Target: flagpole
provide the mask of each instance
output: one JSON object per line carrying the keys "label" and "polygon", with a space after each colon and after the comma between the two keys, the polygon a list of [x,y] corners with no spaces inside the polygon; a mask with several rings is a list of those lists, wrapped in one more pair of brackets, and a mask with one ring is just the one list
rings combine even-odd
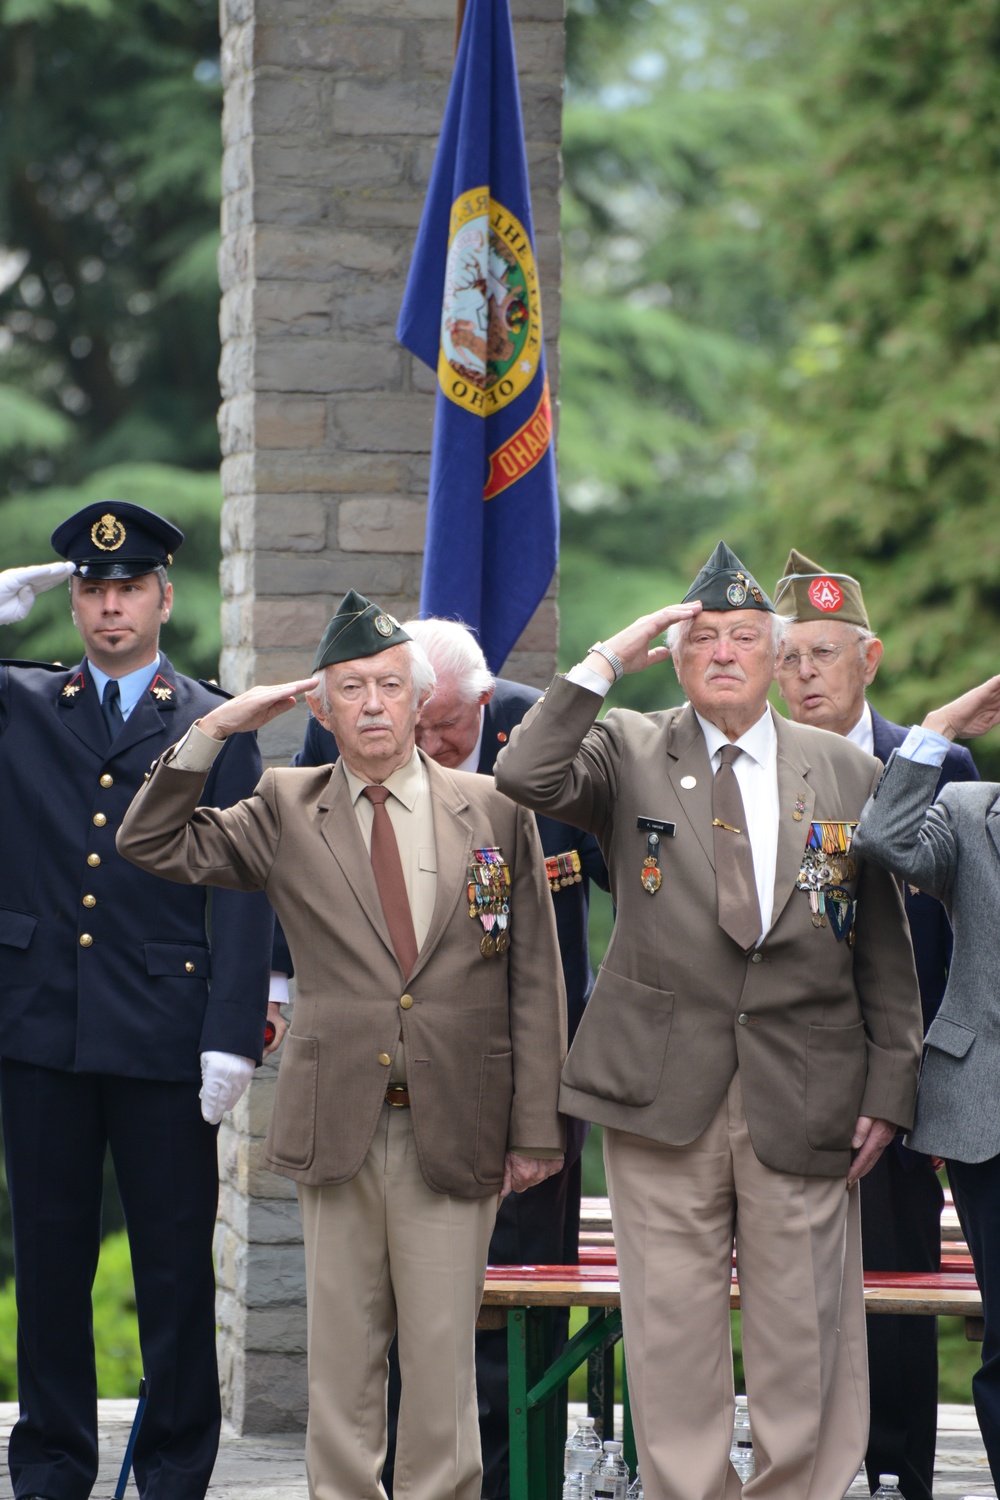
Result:
{"label": "flagpole", "polygon": [[466,5],[466,0],[457,0],[456,7],[456,23],[455,46],[456,54],[458,49],[463,24]]}

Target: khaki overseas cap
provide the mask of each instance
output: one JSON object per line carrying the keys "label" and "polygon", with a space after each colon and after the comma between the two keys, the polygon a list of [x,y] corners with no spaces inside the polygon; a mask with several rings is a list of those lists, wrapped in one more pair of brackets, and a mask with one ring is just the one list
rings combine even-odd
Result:
{"label": "khaki overseas cap", "polygon": [[789,553],[783,576],[778,581],[775,591],[775,606],[778,614],[801,622],[834,620],[869,630],[870,626],[864,603],[860,583],[850,575],[828,572],[794,548]]}

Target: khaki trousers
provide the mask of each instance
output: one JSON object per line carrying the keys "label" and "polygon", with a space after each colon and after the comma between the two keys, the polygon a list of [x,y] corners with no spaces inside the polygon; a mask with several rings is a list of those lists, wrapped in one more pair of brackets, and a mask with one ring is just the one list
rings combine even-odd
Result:
{"label": "khaki trousers", "polygon": [[743,1351],[756,1471],[741,1493],[749,1500],[841,1500],[858,1471],[867,1443],[868,1393],[857,1187],[848,1192],[843,1181],[774,1172],[759,1161],[750,1142],[738,1072],[721,1107],[703,1135],[686,1147],[673,1147],[623,1132],[605,1129],[605,1158],[620,1274],[626,1361],[638,1454],[646,1500],[734,1500],[742,1491],[728,1457],[734,1423],[729,1304],[732,1247],[736,1241],[741,1296]]}
{"label": "khaki trousers", "polygon": [[385,1106],[363,1169],[348,1183],[324,1187],[298,1186],[306,1256],[309,1408],[306,1443],[306,1466],[311,1500],[385,1500],[380,1478],[386,1450],[387,1353],[397,1327],[402,1385],[394,1485],[396,1500],[479,1500],[482,1471],[475,1383],[474,1334],[498,1198],[464,1199],[432,1192],[421,1177],[408,1110]]}

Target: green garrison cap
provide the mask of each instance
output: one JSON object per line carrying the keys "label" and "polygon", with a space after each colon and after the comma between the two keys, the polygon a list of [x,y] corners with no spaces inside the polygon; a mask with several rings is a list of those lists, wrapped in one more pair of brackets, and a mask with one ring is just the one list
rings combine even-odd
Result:
{"label": "green garrison cap", "polygon": [[396,619],[352,589],[344,597],[326,629],[319,645],[313,667],[314,672],[334,664],[372,656],[412,639],[401,627]]}
{"label": "green garrison cap", "polygon": [[712,555],[700,571],[681,602],[687,602],[700,599],[704,610],[757,609],[774,612],[774,607],[755,579],[726,544],[720,541]]}
{"label": "green garrison cap", "polygon": [[860,585],[857,580],[846,574],[828,573],[810,559],[793,548],[790,552],[783,575],[776,585],[775,600],[777,614],[804,622],[819,620],[834,620],[856,626],[866,630],[870,628]]}

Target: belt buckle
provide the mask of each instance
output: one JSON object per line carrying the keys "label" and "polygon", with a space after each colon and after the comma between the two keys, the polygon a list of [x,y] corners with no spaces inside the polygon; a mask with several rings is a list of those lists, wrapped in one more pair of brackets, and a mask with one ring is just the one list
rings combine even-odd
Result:
{"label": "belt buckle", "polygon": [[387,1088],[385,1096],[386,1101],[391,1107],[398,1108],[409,1107],[409,1100],[408,1089],[406,1085],[395,1084]]}

